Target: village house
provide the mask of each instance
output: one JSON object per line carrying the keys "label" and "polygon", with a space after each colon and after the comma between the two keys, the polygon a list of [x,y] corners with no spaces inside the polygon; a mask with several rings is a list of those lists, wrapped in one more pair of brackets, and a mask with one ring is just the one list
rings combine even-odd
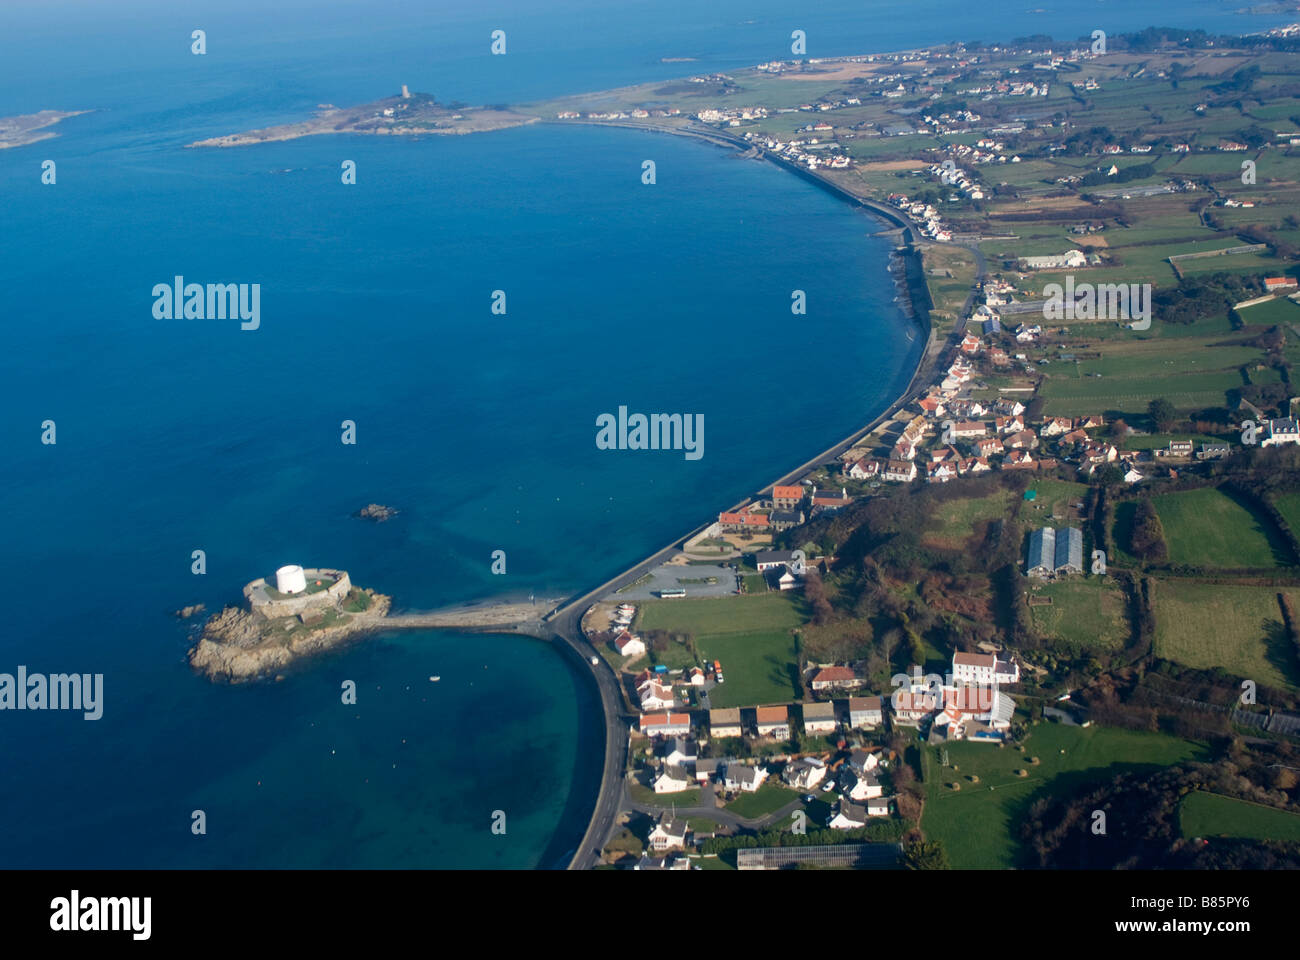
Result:
{"label": "village house", "polygon": [[658,754],[665,764],[671,766],[693,766],[698,760],[698,746],[694,741],[684,737],[675,737],[661,745]]}
{"label": "village house", "polygon": [[1266,436],[1258,442],[1261,447],[1300,443],[1300,423],[1296,419],[1272,419],[1266,421]]}
{"label": "village house", "polygon": [[1015,450],[1024,450],[1037,449],[1039,442],[1037,437],[1031,430],[1022,430],[1006,436],[1003,441],[1006,449]]}
{"label": "village house", "polygon": [[748,505],[735,512],[723,512],[719,514],[718,523],[724,532],[736,532],[759,531],[768,529],[769,523],[767,515],[753,512],[753,505]]}
{"label": "village house", "polygon": [[822,491],[815,489],[812,495],[812,503],[815,513],[826,510],[837,510],[852,503],[852,498],[848,496],[846,490],[842,487],[838,492],[831,490]]}
{"label": "village house", "polygon": [[690,858],[677,854],[656,859],[648,854],[644,854],[631,869],[638,871],[675,871],[692,870]]}
{"label": "village house", "polygon": [[1231,446],[1227,443],[1202,443],[1200,451],[1197,452],[1196,456],[1198,460],[1221,459],[1229,455],[1231,451]]}
{"label": "village house", "polygon": [[962,421],[954,423],[951,433],[951,436],[956,439],[967,439],[980,437],[984,437],[987,432],[987,427],[984,422],[976,421]]}
{"label": "village house", "polygon": [[833,733],[837,725],[835,718],[834,704],[830,702],[805,703],[802,708],[804,732],[808,734],[814,734]]}
{"label": "village house", "polygon": [[865,805],[866,812],[868,817],[880,817],[889,815],[889,805],[888,800],[882,797],[869,799]]}
{"label": "village house", "polygon": [[880,797],[884,791],[882,785],[874,772],[863,772],[855,771],[849,764],[843,764],[837,778],[837,786],[841,793],[854,801],[860,801],[875,797]]}
{"label": "village house", "polygon": [[1041,437],[1046,438],[1063,435],[1069,432],[1073,429],[1073,422],[1072,418],[1064,417],[1050,417],[1045,419],[1040,429],[1039,433]]}
{"label": "village house", "polygon": [[881,725],[883,721],[883,711],[882,698],[878,696],[871,697],[850,697],[848,701],[849,721],[849,726],[854,729],[870,728]]}
{"label": "village house", "polygon": [[821,692],[836,688],[852,689],[861,685],[862,680],[856,677],[852,668],[841,666],[831,666],[822,668],[815,673],[810,682],[811,689],[815,692]]}
{"label": "village house", "polygon": [[740,737],[742,733],[740,714],[739,708],[721,708],[709,710],[709,724],[711,737],[718,739]]}
{"label": "village house", "polygon": [[696,686],[703,686],[706,681],[706,677],[705,672],[698,666],[689,669],[686,674],[687,679],[690,684]]}
{"label": "village house", "polygon": [[915,480],[917,475],[917,469],[915,463],[910,461],[890,459],[881,477],[886,481],[899,482],[911,482]]}
{"label": "village house", "polygon": [[700,758],[696,760],[695,769],[695,780],[699,783],[707,783],[714,779],[722,762],[716,758]]}
{"label": "village house", "polygon": [[761,706],[756,709],[756,729],[758,736],[768,736],[780,739],[789,738],[790,734],[787,706]]}
{"label": "village house", "polygon": [[1018,664],[1013,660],[998,660],[995,654],[958,652],[954,653],[952,661],[952,678],[955,683],[983,685],[1012,684],[1019,682],[1020,672]]}
{"label": "village house", "polygon": [[638,637],[623,629],[613,640],[612,644],[619,654],[626,657],[639,656],[645,654],[646,648],[643,641]]}
{"label": "village house", "polygon": [[1024,431],[1025,427],[1023,417],[1019,414],[1007,416],[999,416],[995,418],[995,429],[998,434],[1014,434]]}
{"label": "village house", "polygon": [[781,532],[802,524],[806,521],[804,511],[773,510],[769,515],[769,521],[771,529],[777,532]]}
{"label": "village house", "polygon": [[1028,451],[1022,450],[1014,450],[1009,452],[1002,464],[1003,469],[1036,469],[1036,464],[1032,456]]}
{"label": "village house", "polygon": [[766,768],[758,766],[751,766],[735,763],[727,763],[723,779],[723,788],[729,792],[756,792],[766,779],[768,775]]}
{"label": "village house", "polygon": [[784,550],[760,551],[755,556],[755,565],[758,572],[762,573],[767,571],[786,567],[793,563],[794,555],[792,551]]}
{"label": "village house", "polygon": [[975,446],[980,455],[984,457],[1003,454],[1005,451],[1003,441],[996,437],[989,437],[978,440]]}
{"label": "village house", "polygon": [[1297,282],[1294,278],[1286,277],[1269,277],[1264,280],[1265,291],[1271,293],[1275,293],[1280,291],[1297,287]]}
{"label": "village house", "polygon": [[674,819],[670,813],[666,812],[661,815],[649,834],[648,841],[652,850],[659,852],[684,849],[686,845],[687,821],[683,819]]}
{"label": "village house", "polygon": [[863,775],[873,772],[879,765],[879,759],[875,753],[864,749],[857,748],[851,751],[848,760],[849,767],[859,774]]}
{"label": "village house", "polygon": [[933,727],[949,739],[962,739],[968,737],[967,725],[972,722],[986,725],[989,730],[999,732],[998,736],[969,737],[973,739],[1000,740],[1000,732],[1009,729],[1015,706],[1011,697],[1001,692],[997,687],[955,685],[944,687],[944,708],[935,718]]}
{"label": "village house", "polygon": [[786,486],[775,485],[772,492],[772,504],[775,509],[784,510],[790,510],[796,508],[804,500],[805,489],[799,485]]}
{"label": "village house", "polygon": [[641,709],[646,712],[670,708],[677,704],[671,686],[657,683],[652,681],[644,686],[639,692]]}
{"label": "village house", "polygon": [[851,463],[846,470],[846,475],[855,480],[867,480],[876,478],[880,474],[881,466],[880,461],[870,458],[862,458]]}
{"label": "village house", "polygon": [[672,793],[685,791],[694,785],[692,776],[687,770],[679,766],[665,766],[653,780],[653,789],[656,794]]}
{"label": "village house", "polygon": [[914,691],[910,690],[897,690],[892,698],[893,713],[896,723],[915,726],[939,708],[936,697],[919,689]]}
{"label": "village house", "polygon": [[865,807],[842,799],[835,807],[833,814],[827,822],[827,826],[832,829],[856,829],[865,827],[868,817]]}
{"label": "village house", "polygon": [[827,774],[826,764],[822,760],[815,758],[803,758],[789,762],[783,771],[782,778],[787,785],[794,789],[807,791],[821,783]]}
{"label": "village house", "polygon": [[642,734],[651,737],[676,736],[690,734],[690,715],[686,713],[666,713],[642,714],[639,719],[639,729]]}

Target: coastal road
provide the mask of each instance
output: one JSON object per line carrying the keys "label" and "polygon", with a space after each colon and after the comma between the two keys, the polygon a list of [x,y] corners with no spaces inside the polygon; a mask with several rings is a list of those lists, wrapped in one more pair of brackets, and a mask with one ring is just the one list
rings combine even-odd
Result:
{"label": "coastal road", "polygon": [[[605,659],[575,630],[568,634],[557,631],[553,642],[566,644],[582,658],[593,672],[600,695],[605,722],[603,767],[601,785],[588,827],[568,869],[590,869],[599,862],[599,854],[608,841],[626,801],[624,775],[627,764],[628,730],[633,718],[625,713],[624,691],[618,677]],[[598,662],[592,665],[593,656]]]}

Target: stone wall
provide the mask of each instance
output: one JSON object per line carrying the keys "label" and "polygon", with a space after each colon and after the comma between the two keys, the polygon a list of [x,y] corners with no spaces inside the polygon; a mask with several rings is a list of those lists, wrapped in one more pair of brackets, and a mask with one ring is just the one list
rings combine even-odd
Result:
{"label": "stone wall", "polygon": [[310,594],[302,594],[282,599],[272,599],[265,591],[268,586],[264,578],[252,582],[244,588],[244,594],[254,612],[268,619],[274,619],[337,606],[345,599],[352,587],[347,571],[319,568],[309,568],[304,570],[305,577],[309,585],[316,579],[337,578],[336,582],[325,590]]}

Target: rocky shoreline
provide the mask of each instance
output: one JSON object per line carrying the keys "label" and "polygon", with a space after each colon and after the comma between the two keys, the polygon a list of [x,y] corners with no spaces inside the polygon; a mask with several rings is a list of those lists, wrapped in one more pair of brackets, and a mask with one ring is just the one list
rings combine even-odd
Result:
{"label": "rocky shoreline", "polygon": [[391,597],[367,589],[360,591],[370,598],[369,606],[362,612],[342,614],[338,621],[312,629],[286,630],[282,621],[270,621],[246,610],[228,606],[208,620],[197,644],[188,651],[188,661],[193,668],[215,681],[241,682],[272,676],[302,658],[334,649],[359,636],[383,628],[391,603]]}

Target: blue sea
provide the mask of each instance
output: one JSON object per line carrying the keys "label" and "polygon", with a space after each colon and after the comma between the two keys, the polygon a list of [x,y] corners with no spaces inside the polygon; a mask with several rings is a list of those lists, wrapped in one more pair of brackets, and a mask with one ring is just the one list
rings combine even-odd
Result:
{"label": "blue sea", "polygon": [[[184,660],[192,628],[171,615],[181,605],[239,603],[242,584],[285,563],[338,566],[411,611],[501,595],[565,597],[602,581],[871,419],[910,378],[922,340],[897,307],[879,223],[789,173],[692,140],[618,130],[534,126],[465,137],[402,139],[323,137],[230,150],[184,150],[190,141],[305,117],[321,102],[353,105],[409,88],[468,103],[516,102],[751,64],[787,54],[791,29],[805,29],[813,56],[1050,32],[1063,38],[1168,23],[1219,30],[1259,30],[1283,18],[1241,18],[1228,3],[991,3],[975,8],[925,0],[820,4],[814,13],[776,2],[488,3],[75,3],[54,1],[0,7],[0,117],[49,109],[94,111],[56,126],[57,138],[0,153],[0,266],[6,346],[0,353],[0,576],[5,604],[0,671],[104,673],[103,719],[53,712],[0,712],[0,867],[552,867],[580,838],[599,776],[601,718],[591,683],[547,643],[521,638],[419,631],[381,636],[291,670],[282,682],[221,687],[193,674]],[[180,275],[188,281],[261,283],[261,329],[241,332],[238,321],[154,319],[152,287]],[[596,449],[596,416],[619,410],[704,415],[704,455]],[[380,526],[350,516],[372,500],[402,511]],[[487,55],[491,30],[507,30],[507,56]],[[190,55],[191,30],[206,30],[208,54]],[[791,316],[793,289],[807,291],[808,315]],[[340,184],[342,161],[356,161],[357,185]],[[642,160],[656,161],[657,184],[640,183]],[[40,184],[45,159],[57,161],[57,184]],[[340,443],[342,421],[356,422],[357,444]],[[506,291],[507,313],[491,313],[492,291]],[[40,443],[44,420],[56,422],[57,444]],[[506,552],[506,575],[490,572],[494,550]],[[342,704],[340,686],[355,681],[357,704]],[[193,550],[205,551],[206,574],[191,573]],[[195,810],[206,814],[206,834],[190,830]]]}

